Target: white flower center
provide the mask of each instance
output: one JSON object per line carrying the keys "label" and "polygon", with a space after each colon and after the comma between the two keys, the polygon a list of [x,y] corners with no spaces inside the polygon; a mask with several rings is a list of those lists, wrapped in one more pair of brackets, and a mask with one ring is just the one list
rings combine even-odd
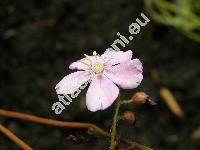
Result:
{"label": "white flower center", "polygon": [[96,63],[92,65],[92,71],[97,74],[102,73],[104,69],[104,66],[103,65],[99,63]]}

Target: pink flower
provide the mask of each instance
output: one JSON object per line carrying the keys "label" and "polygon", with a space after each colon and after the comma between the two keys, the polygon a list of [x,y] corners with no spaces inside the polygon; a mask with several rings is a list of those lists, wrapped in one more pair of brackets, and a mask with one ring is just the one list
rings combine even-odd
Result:
{"label": "pink flower", "polygon": [[118,86],[123,89],[132,89],[137,87],[141,82],[143,78],[142,71],[142,64],[139,59],[132,59],[132,52],[133,51],[129,50],[125,52],[121,51],[115,51],[107,49],[104,54],[100,55],[96,55],[96,52],[94,52],[93,56],[87,56],[82,59],[72,63],[69,68],[73,70],[81,70],[70,74],[64,77],[55,87],[57,94],[72,94],[78,90],[80,86],[88,81],[92,81],[88,89],[86,96],[86,105],[89,110],[94,112],[98,110],[103,110],[109,107],[115,100],[118,96],[119,90]]}

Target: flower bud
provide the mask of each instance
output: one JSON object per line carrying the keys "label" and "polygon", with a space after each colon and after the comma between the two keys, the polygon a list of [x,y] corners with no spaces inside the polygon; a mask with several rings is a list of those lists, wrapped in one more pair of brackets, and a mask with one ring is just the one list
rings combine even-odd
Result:
{"label": "flower bud", "polygon": [[67,137],[67,141],[68,139],[70,141],[78,144],[81,143],[81,139],[76,136],[72,134],[71,134]]}
{"label": "flower bud", "polygon": [[134,113],[130,111],[125,111],[123,114],[123,118],[121,119],[125,121],[129,124],[132,124],[136,122],[136,119],[134,114],[132,114]]}
{"label": "flower bud", "polygon": [[144,104],[149,98],[149,97],[146,93],[142,92],[138,92],[136,93],[132,96],[131,100],[133,104]]}
{"label": "flower bud", "polygon": [[154,106],[158,104],[153,100],[152,100],[150,97],[147,102],[150,106]]}

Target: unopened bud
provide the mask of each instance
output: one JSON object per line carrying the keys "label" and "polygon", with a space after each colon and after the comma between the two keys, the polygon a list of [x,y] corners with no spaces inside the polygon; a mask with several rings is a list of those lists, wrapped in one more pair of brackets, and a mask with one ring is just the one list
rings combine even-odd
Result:
{"label": "unopened bud", "polygon": [[132,124],[136,122],[136,119],[134,114],[132,113],[134,112],[129,111],[125,111],[123,114],[123,120],[127,122],[128,124]]}
{"label": "unopened bud", "polygon": [[77,144],[81,142],[81,139],[76,136],[72,134],[71,134],[67,137],[67,141],[68,140],[72,142],[77,143]]}
{"label": "unopened bud", "polygon": [[136,93],[132,96],[131,100],[133,104],[144,104],[149,98],[149,97],[146,93],[142,92],[138,92]]}
{"label": "unopened bud", "polygon": [[147,102],[150,106],[154,106],[158,104],[153,100],[150,98],[147,100]]}

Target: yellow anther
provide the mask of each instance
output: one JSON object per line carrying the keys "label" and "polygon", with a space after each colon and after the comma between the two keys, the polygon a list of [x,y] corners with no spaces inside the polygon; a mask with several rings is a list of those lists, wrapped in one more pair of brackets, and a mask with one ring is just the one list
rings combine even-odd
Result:
{"label": "yellow anther", "polygon": [[97,52],[95,51],[93,51],[93,56],[96,56],[97,54]]}

